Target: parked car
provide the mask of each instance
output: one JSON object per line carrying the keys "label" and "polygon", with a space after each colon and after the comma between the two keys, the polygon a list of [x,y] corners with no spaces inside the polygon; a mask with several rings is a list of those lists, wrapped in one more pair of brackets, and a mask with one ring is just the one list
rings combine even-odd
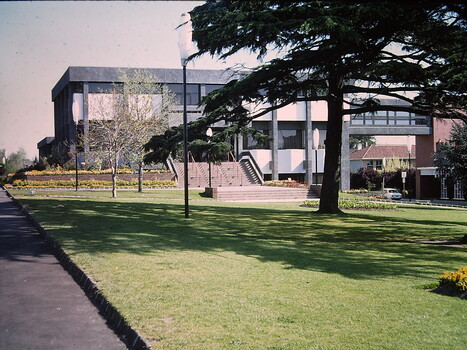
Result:
{"label": "parked car", "polygon": [[393,188],[384,188],[383,191],[383,197],[389,199],[396,200],[400,200],[402,197],[402,195],[397,189]]}

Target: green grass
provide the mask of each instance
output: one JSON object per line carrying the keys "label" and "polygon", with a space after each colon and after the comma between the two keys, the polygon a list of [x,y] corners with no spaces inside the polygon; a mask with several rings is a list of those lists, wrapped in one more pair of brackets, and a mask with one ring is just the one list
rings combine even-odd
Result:
{"label": "green grass", "polygon": [[183,191],[146,191],[148,192],[120,191],[118,200],[108,199],[106,192],[78,191],[79,198],[56,197],[77,193],[50,191],[29,195],[25,192],[12,191],[47,228],[76,262],[93,276],[104,293],[126,318],[155,348],[172,349],[464,349],[466,342],[467,305],[465,300],[426,292],[421,286],[436,282],[438,275],[467,265],[466,247],[442,246],[413,242],[456,238],[466,234],[467,211],[405,206],[396,211],[350,212],[345,215],[317,215],[313,209],[300,207],[300,203],[223,203],[201,197],[199,191],[191,191],[191,218],[183,218]]}

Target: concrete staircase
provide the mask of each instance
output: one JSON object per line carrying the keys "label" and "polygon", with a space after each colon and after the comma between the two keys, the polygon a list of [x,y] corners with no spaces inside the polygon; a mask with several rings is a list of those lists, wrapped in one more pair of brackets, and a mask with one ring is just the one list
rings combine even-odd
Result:
{"label": "concrete staircase", "polygon": [[[258,177],[254,172],[251,166],[248,162],[224,162],[219,165],[212,163],[210,164],[211,170],[211,187],[216,187],[247,186],[258,185],[261,183]],[[197,187],[209,187],[209,164],[202,162],[190,162],[188,165],[188,186],[192,188]],[[179,174],[178,181],[178,186],[183,187],[184,183],[184,170],[183,163],[179,162],[174,162],[177,174]]]}
{"label": "concrete staircase", "polygon": [[309,199],[318,199],[319,197],[313,189],[301,188],[274,187],[270,186],[258,186],[226,187],[206,188],[206,194],[211,197],[222,201],[257,202],[268,201],[272,202],[279,201],[303,201]]}

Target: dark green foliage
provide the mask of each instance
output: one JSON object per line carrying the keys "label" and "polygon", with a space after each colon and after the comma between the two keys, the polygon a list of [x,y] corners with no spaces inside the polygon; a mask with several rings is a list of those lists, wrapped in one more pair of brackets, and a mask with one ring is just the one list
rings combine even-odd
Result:
{"label": "dark green foliage", "polygon": [[407,171],[406,184],[406,188],[410,188],[412,193],[414,191],[416,182],[415,169],[400,169],[396,171],[384,171],[386,172],[377,171],[372,168],[362,168],[357,172],[351,173],[350,178],[350,185],[351,189],[362,189],[379,190],[382,186],[384,177],[384,186],[387,188],[393,188],[402,189],[402,184],[401,171]]}
{"label": "dark green foliage", "polygon": [[[276,50],[276,57],[248,71],[243,71],[227,85],[206,97],[202,102],[205,108],[203,118],[190,125],[193,135],[214,122],[224,120],[230,124],[225,131],[216,135],[217,142],[245,130],[251,120],[273,110],[294,102],[306,100],[325,100],[328,106],[325,167],[320,212],[333,213],[340,212],[337,204],[339,191],[342,121],[344,115],[388,110],[447,116],[466,116],[462,110],[465,106],[466,64],[465,6],[463,2],[423,1],[261,1],[210,1],[192,10],[193,40],[197,43],[198,51],[192,58],[207,54],[226,58],[241,50],[251,51],[263,59],[270,50]],[[154,139],[146,146],[155,152],[148,160],[158,155],[157,147],[171,147],[181,140],[180,128],[161,139]],[[270,103],[271,107],[251,113],[243,106],[244,102]],[[409,103],[404,106],[383,106],[377,102],[382,98],[397,98]],[[415,98],[407,98],[406,91],[414,92]],[[372,103],[366,103],[370,95]]]}
{"label": "dark green foliage", "polygon": [[457,180],[461,181],[464,191],[464,196],[467,196],[467,123],[461,122],[457,124],[454,124],[449,142],[443,143],[438,143],[438,150],[435,154],[435,164],[439,169],[441,176],[447,177],[448,183]]}

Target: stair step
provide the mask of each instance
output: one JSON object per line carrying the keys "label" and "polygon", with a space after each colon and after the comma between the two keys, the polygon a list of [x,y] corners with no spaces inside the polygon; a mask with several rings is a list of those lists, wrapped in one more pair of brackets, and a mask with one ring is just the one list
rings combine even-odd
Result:
{"label": "stair step", "polygon": [[263,186],[248,186],[246,187],[230,187],[216,188],[212,189],[212,196],[217,199],[225,201],[301,201],[319,197],[311,190],[307,189],[283,188]]}

